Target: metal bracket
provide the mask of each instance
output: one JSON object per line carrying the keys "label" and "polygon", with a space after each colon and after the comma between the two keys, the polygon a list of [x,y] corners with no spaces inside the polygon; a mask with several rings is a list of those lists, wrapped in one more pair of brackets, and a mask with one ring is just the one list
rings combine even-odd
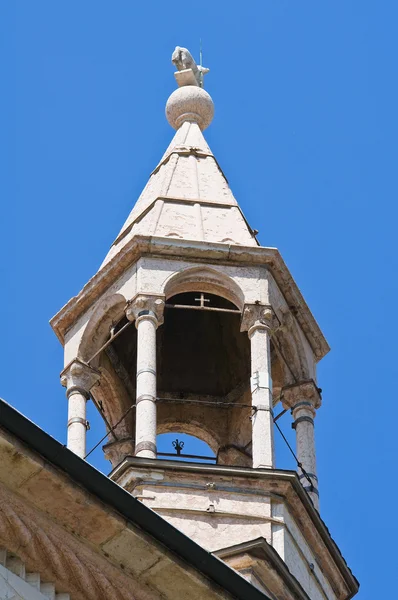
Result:
{"label": "metal bracket", "polygon": [[308,422],[314,426],[314,419],[310,417],[306,416],[301,416],[303,417],[298,417],[291,425],[292,429],[296,429],[298,423],[299,424],[301,422]]}
{"label": "metal bracket", "polygon": [[312,479],[316,479],[314,480],[318,481],[318,477],[315,474],[306,472],[305,474],[303,473],[300,475],[299,476],[300,481],[302,479],[307,478],[307,476]]}
{"label": "metal bracket", "polygon": [[268,389],[272,394],[272,381],[270,376],[267,372],[261,371],[256,371],[250,379],[251,387],[251,391],[252,393],[258,389]]}
{"label": "metal bracket", "polygon": [[270,412],[273,417],[273,412],[272,408],[266,405],[260,404],[259,405],[252,407],[257,411],[266,411]]}
{"label": "metal bracket", "polygon": [[136,374],[137,377],[142,374],[145,373],[150,373],[156,376],[156,370],[155,370],[151,368],[144,368],[139,370],[138,370]]}
{"label": "metal bracket", "polygon": [[156,402],[156,397],[153,396],[148,394],[141,394],[136,400],[136,405],[137,405],[142,401],[146,400],[154,402]]}
{"label": "metal bracket", "polygon": [[252,408],[252,412],[250,417],[248,418],[252,421],[257,412],[261,411],[265,411],[270,412],[270,413],[273,419],[273,410],[271,407],[261,404],[257,405],[255,405],[250,408]]}
{"label": "metal bracket", "polygon": [[90,430],[90,425],[88,421],[82,418],[78,417],[74,417],[70,419],[69,419],[67,424],[68,428],[71,424],[78,423],[84,425],[87,431]]}
{"label": "metal bracket", "polygon": [[313,485],[311,486],[303,486],[303,489],[310,493],[312,493],[318,496],[319,498],[319,492]]}

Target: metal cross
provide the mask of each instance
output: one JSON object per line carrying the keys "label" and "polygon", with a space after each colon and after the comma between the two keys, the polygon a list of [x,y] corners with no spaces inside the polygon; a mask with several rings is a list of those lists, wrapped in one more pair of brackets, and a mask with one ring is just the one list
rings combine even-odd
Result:
{"label": "metal cross", "polygon": [[210,299],[206,299],[204,293],[201,293],[200,298],[197,298],[194,300],[200,302],[200,305],[203,309],[205,306],[205,302],[210,302]]}

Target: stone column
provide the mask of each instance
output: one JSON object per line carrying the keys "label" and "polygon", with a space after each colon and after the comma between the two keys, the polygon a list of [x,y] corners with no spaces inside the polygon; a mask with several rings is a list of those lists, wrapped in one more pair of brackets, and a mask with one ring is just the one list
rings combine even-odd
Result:
{"label": "stone column", "polygon": [[86,419],[86,403],[90,396],[90,390],[98,381],[100,377],[100,372],[78,359],[74,359],[61,374],[61,383],[66,389],[66,393],[68,400],[68,418],[67,447],[76,454],[82,458],[86,456],[86,432],[88,428],[88,423]]}
{"label": "stone column", "polygon": [[157,454],[156,443],[157,426],[156,417],[156,333],[157,327],[163,323],[164,300],[158,296],[142,295],[137,295],[126,309],[126,315],[129,320],[135,320],[137,331],[136,417],[135,457],[156,458]]}
{"label": "stone column", "polygon": [[252,418],[252,450],[253,468],[274,468],[273,413],[271,368],[270,336],[273,314],[270,308],[263,305],[247,305],[244,309],[242,320],[241,331],[247,331],[251,342],[251,386],[253,413]]}
{"label": "stone column", "polygon": [[316,509],[319,510],[319,501],[318,482],[316,466],[315,438],[314,433],[314,419],[316,414],[316,410],[321,404],[321,400],[320,391],[313,380],[304,382],[283,388],[283,396],[282,401],[284,408],[290,408],[294,420],[292,426],[296,432],[296,452],[298,460],[302,468],[299,469],[299,477],[302,484],[310,496]]}

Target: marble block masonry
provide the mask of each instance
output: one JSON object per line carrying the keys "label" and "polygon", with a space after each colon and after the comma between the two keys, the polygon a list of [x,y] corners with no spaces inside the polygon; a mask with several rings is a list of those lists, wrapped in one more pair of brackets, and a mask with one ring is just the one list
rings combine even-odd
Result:
{"label": "marble block masonry", "polygon": [[[68,397],[68,447],[83,459],[86,455],[86,403],[92,398],[103,419],[109,435],[103,450],[112,467],[110,478],[206,549],[220,557],[271,598],[350,599],[359,587],[319,514],[319,495],[315,443],[315,417],[321,405],[321,392],[317,383],[316,366],[330,348],[278,250],[260,245],[231,190],[227,180],[203,133],[213,120],[213,100],[203,86],[208,69],[197,64],[187,49],[178,46],[172,56],[177,87],[166,102],[166,116],[175,134],[99,268],[80,293],[71,299],[50,322],[64,349],[64,369],[60,376]],[[156,436],[169,432],[192,435],[206,442],[215,455],[215,464],[159,457]],[[288,412],[283,425],[295,428],[297,472],[275,468],[274,418],[282,409]]]}

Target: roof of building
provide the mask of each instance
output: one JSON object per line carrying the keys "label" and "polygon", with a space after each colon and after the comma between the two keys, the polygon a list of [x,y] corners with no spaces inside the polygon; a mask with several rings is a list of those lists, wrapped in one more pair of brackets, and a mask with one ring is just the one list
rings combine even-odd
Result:
{"label": "roof of building", "polygon": [[[35,488],[31,481],[43,471],[43,462],[52,469],[50,484],[56,493],[57,486],[54,482],[54,472],[58,479],[64,478],[62,498],[67,487],[67,497],[64,502],[70,501],[71,487],[78,486],[96,502],[104,505],[107,512],[116,513],[122,519],[129,531],[135,530],[143,533],[153,546],[150,552],[168,553],[169,567],[182,562],[185,567],[180,573],[186,571],[189,584],[192,585],[192,571],[207,581],[219,592],[213,598],[221,598],[226,593],[231,597],[243,600],[266,600],[266,596],[218,558],[205,550],[99,471],[73,453],[4,401],[0,399],[0,426],[4,431],[0,435],[10,457],[10,447],[16,445],[4,438],[8,433],[19,442],[17,449],[13,448],[12,460],[14,465],[24,460],[28,453],[33,451],[41,463],[39,470],[28,477],[30,487],[26,490],[29,500],[33,502],[34,496],[32,489],[42,489],[42,484]],[[86,502],[78,499],[74,505],[75,510],[83,510],[78,523],[91,516]],[[10,474],[10,465],[4,464],[5,474],[0,468],[0,479],[7,484],[15,479]],[[44,504],[39,509],[49,512],[49,505],[43,500],[38,500]],[[18,488],[18,493],[23,495],[23,488],[21,484]],[[51,496],[51,489],[47,489],[45,497]],[[141,549],[136,546],[137,560]],[[111,552],[108,541],[107,553]],[[101,520],[96,524],[101,529]],[[118,531],[119,538],[123,532]]]}

